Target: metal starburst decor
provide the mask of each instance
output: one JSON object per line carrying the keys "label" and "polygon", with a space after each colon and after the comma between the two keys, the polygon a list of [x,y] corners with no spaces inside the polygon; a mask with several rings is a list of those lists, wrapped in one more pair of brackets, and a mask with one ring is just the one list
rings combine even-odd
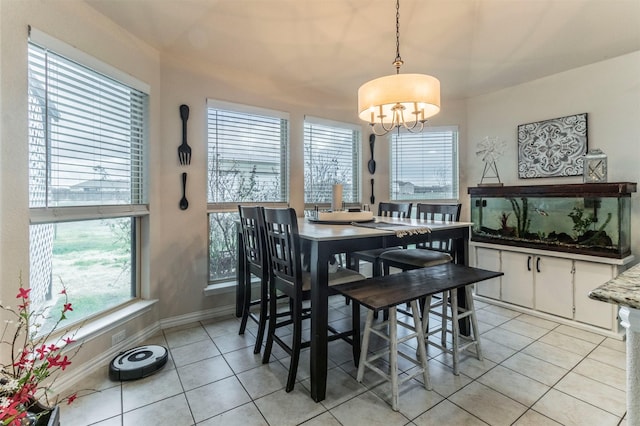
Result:
{"label": "metal starburst decor", "polygon": [[[476,155],[485,163],[481,180],[480,185],[502,185],[499,175],[496,163],[499,158],[503,155],[506,149],[506,142],[495,137],[485,136],[477,145]],[[489,183],[484,183],[485,179],[496,179],[497,182]]]}

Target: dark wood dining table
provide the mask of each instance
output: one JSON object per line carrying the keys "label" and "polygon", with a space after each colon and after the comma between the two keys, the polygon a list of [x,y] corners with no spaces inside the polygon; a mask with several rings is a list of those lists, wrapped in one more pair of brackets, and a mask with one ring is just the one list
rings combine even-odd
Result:
{"label": "dark wood dining table", "polygon": [[[370,223],[357,226],[350,224],[317,223],[304,218],[299,218],[299,233],[301,240],[310,248],[311,298],[312,313],[311,322],[311,345],[310,349],[311,395],[316,402],[324,400],[326,395],[328,351],[328,266],[330,258],[334,254],[354,252],[360,250],[398,246],[426,242],[432,239],[450,238],[454,240],[454,262],[468,265],[468,245],[471,222],[447,222],[416,219],[401,219],[380,217],[375,220],[383,222],[382,227],[373,227]],[[244,282],[244,268],[241,241],[240,237],[238,247],[238,260],[237,275],[238,283]],[[236,299],[236,315],[242,315],[243,286],[238,285]],[[430,232],[411,232],[428,227]],[[464,327],[460,331],[465,334]]]}

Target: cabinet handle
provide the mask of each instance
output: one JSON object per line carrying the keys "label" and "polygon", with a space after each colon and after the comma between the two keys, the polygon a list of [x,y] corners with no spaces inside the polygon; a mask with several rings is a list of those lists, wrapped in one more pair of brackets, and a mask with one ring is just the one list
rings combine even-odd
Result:
{"label": "cabinet handle", "polygon": [[540,267],[540,262],[541,258],[539,257],[537,257],[536,264],[536,270],[539,274],[541,272]]}
{"label": "cabinet handle", "polygon": [[530,271],[531,271],[531,262],[532,256],[528,256],[527,261],[527,270]]}

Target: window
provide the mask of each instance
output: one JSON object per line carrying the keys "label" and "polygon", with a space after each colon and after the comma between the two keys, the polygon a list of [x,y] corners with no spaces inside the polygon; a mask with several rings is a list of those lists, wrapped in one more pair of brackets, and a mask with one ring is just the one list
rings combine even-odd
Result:
{"label": "window", "polygon": [[359,160],[360,134],[359,127],[350,124],[340,123],[306,117],[304,127],[304,184],[305,204],[308,209],[319,204],[330,204],[332,200],[333,184],[339,183],[343,185],[343,202],[348,203],[360,203],[359,177],[360,173]]}
{"label": "window", "polygon": [[458,200],[458,152],[457,127],[434,127],[424,129],[422,133],[411,133],[407,132],[393,133],[391,140],[390,194],[392,200]]}
{"label": "window", "polygon": [[235,277],[236,257],[236,233],[237,205],[241,203],[286,204],[288,200],[288,115],[281,112],[222,102],[209,100],[207,113],[208,179],[209,241],[209,281],[214,282],[226,281]]}
{"label": "window", "polygon": [[[144,151],[148,102],[147,94],[58,53],[58,48],[66,53],[82,55],[73,48],[39,33],[33,33],[28,48],[29,143],[30,282],[33,310],[37,312],[64,301],[58,297],[64,283],[74,306],[73,320],[78,321],[115,307],[137,296],[137,233],[139,217],[148,213],[144,181]],[[40,332],[46,332],[51,324],[45,322]],[[57,47],[45,47],[40,40],[44,40]]]}

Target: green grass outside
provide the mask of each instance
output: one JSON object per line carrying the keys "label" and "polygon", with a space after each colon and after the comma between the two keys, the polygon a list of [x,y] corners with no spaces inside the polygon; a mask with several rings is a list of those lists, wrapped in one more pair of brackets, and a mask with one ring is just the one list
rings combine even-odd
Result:
{"label": "green grass outside", "polygon": [[67,313],[68,318],[59,327],[66,327],[70,324],[80,321],[131,299],[131,264],[130,244],[128,240],[131,218],[99,220],[55,224],[54,229],[54,238],[52,262],[52,294],[54,303],[50,308],[49,318],[42,327],[41,333],[47,332],[58,318],[63,307],[64,299],[60,294],[64,283],[73,311]]}

